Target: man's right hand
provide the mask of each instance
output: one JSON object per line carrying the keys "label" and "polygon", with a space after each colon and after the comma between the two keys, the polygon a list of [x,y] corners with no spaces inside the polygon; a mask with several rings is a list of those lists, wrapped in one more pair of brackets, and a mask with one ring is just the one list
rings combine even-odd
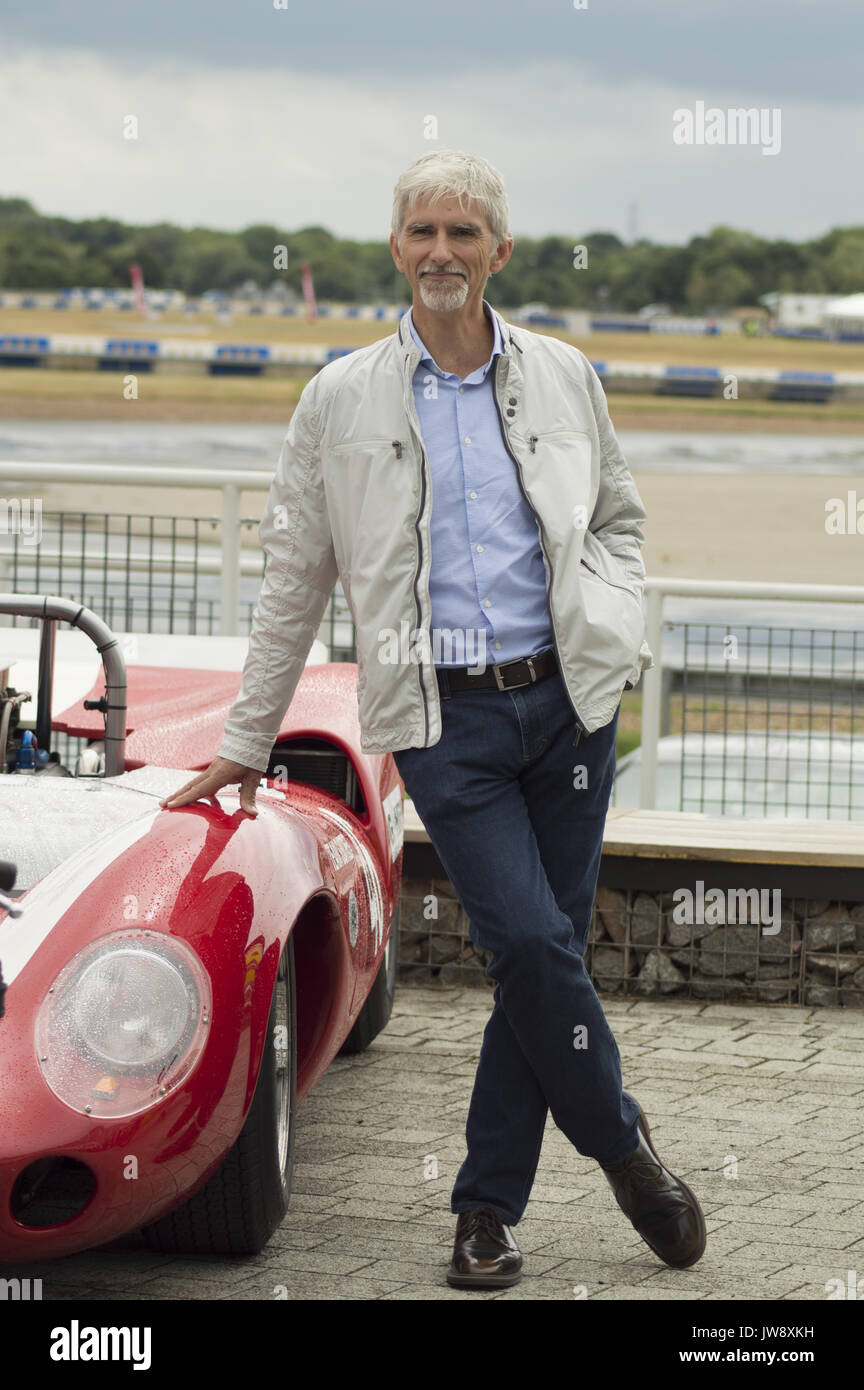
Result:
{"label": "man's right hand", "polygon": [[257,815],[255,797],[256,791],[265,774],[258,770],[224,758],[216,757],[207,769],[170,796],[160,801],[162,809],[175,809],[201,798],[209,799],[213,804],[218,806],[215,793],[227,785],[240,783],[240,805],[242,810],[252,815]]}

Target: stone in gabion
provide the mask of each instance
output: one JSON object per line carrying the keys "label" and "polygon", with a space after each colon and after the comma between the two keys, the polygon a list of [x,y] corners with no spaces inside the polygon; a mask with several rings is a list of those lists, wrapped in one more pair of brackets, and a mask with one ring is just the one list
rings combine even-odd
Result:
{"label": "stone in gabion", "polygon": [[655,993],[668,994],[678,991],[687,983],[687,977],[675,966],[666,953],[656,949],[648,952],[637,978],[632,987],[632,993],[647,995]]}
{"label": "stone in gabion", "polygon": [[628,973],[625,963],[625,954],[623,950],[616,950],[610,947],[601,947],[594,949],[590,972],[599,988],[613,990],[620,988]]}
{"label": "stone in gabion", "polygon": [[760,928],[756,925],[739,926],[720,926],[701,941],[699,952],[699,968],[707,976],[738,975],[755,968],[759,953],[758,935]]}
{"label": "stone in gabion", "polygon": [[827,975],[829,978],[844,977],[856,974],[859,963],[857,955],[836,955],[830,954],[820,955],[807,952],[807,965],[823,976]]}
{"label": "stone in gabion", "polygon": [[781,924],[780,931],[773,935],[765,935],[759,928],[759,956],[761,961],[796,958],[801,951],[801,933],[790,911],[784,908],[781,912]]}
{"label": "stone in gabion", "polygon": [[836,988],[812,981],[807,984],[805,992],[805,1003],[823,1006],[836,1006],[839,1002],[840,991]]}
{"label": "stone in gabion", "polygon": [[666,937],[670,944],[677,946],[688,945],[691,941],[698,942],[716,929],[716,923],[681,923],[673,921],[672,910],[666,912]]}
{"label": "stone in gabion", "polygon": [[797,981],[790,980],[787,984],[779,981],[760,982],[755,985],[755,997],[761,1002],[775,1002],[788,1001],[792,1003],[797,1002]]}
{"label": "stone in gabion", "polygon": [[657,945],[664,940],[664,925],[663,914],[655,897],[646,893],[639,893],[636,897],[631,910],[630,925],[630,942],[635,945]]}
{"label": "stone in gabion", "polygon": [[595,910],[598,923],[611,940],[620,943],[624,941],[626,930],[626,893],[614,889],[598,887],[595,899]]}
{"label": "stone in gabion", "polygon": [[695,975],[690,982],[690,991],[694,997],[720,1001],[731,999],[746,997],[751,994],[753,986],[727,977],[725,980],[710,980]]}
{"label": "stone in gabion", "polygon": [[806,947],[808,951],[828,950],[836,946],[855,945],[856,931],[855,923],[849,919],[848,909],[842,904],[835,904],[815,917],[808,913],[805,935]]}
{"label": "stone in gabion", "polygon": [[796,960],[781,960],[774,962],[765,962],[760,959],[758,965],[758,975],[756,967],[747,971],[747,978],[771,981],[786,979],[797,981],[800,963]]}
{"label": "stone in gabion", "polygon": [[430,963],[434,965],[442,965],[459,959],[463,946],[462,938],[450,936],[432,936],[429,942],[429,955]]}

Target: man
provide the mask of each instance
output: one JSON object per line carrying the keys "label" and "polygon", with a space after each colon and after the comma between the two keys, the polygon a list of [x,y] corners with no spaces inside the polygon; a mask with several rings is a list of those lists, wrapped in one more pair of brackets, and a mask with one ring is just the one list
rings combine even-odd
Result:
{"label": "man", "polygon": [[[393,752],[397,767],[470,921],[471,939],[492,957],[486,973],[496,982],[466,1125],[467,1151],[450,1199],[458,1224],[448,1282],[464,1287],[500,1287],[517,1282],[523,1263],[511,1230],[523,1215],[537,1168],[547,1111],[581,1154],[598,1160],[620,1205],[652,1250],[670,1266],[691,1266],[704,1252],[706,1226],[695,1195],[659,1161],[638,1101],[622,1090],[619,1051],[583,963],[614,766],[619,699],[653,660],[644,641],[642,523],[646,515],[612,429],[600,381],[581,351],[506,323],[482,297],[488,278],[506,265],[514,248],[502,178],[488,162],[460,151],[435,150],[415,162],[396,183],[390,244],[395,263],[411,284],[414,302],[393,335],[326,366],[306,387],[290,424],[260,532],[268,559],[239,697],[229,714],[219,758],[164,805],[173,808],[239,780],[242,808],[255,814],[255,792],[338,573],[356,625],[361,743],[366,752]],[[394,637],[411,626],[410,654],[394,660]]]}

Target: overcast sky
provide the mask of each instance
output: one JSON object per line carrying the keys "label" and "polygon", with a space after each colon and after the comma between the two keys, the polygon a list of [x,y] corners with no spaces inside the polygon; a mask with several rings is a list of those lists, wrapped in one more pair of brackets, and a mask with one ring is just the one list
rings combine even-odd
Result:
{"label": "overcast sky", "polygon": [[[505,175],[514,236],[606,230],[678,243],[723,222],[769,236],[811,238],[835,226],[864,225],[861,190],[864,161],[864,5],[861,0],[593,0],[579,10],[572,0],[440,0],[430,3],[286,0],[287,9],[263,0],[35,0],[31,6],[0,0],[0,196],[26,196],[43,212],[234,229],[263,220],[288,230],[319,223],[344,236],[378,240],[388,234],[393,183],[401,170],[435,145],[467,149],[488,157]],[[675,144],[673,111],[707,108],[763,107],[780,149],[764,155],[760,145]],[[137,117],[138,139],[123,139],[123,121]],[[437,138],[427,139],[430,115],[437,121]]]}

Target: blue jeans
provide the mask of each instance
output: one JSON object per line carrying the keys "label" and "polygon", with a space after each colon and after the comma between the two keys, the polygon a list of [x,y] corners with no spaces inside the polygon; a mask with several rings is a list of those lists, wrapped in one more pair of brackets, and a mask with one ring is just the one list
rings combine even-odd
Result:
{"label": "blue jeans", "polygon": [[538,1165],[547,1113],[581,1154],[609,1164],[626,1156],[637,1146],[638,1103],[622,1089],[619,1050],[583,961],[601,856],[602,836],[613,776],[618,711],[609,724],[573,743],[579,729],[560,671],[535,684],[508,691],[490,689],[449,692],[445,667],[436,668],[442,700],[442,736],[434,747],[397,750],[392,756],[470,923],[470,940],[492,956],[485,974],[495,982],[493,1010],[486,1026],[466,1126],[467,1153],[450,1198],[453,1213],[484,1206],[493,1208],[507,1225],[517,1224],[525,1210]]}

